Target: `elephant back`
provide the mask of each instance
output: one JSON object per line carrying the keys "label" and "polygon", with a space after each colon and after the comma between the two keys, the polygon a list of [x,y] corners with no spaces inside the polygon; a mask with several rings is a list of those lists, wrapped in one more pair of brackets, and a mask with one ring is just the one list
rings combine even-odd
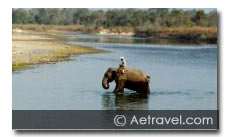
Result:
{"label": "elephant back", "polygon": [[141,70],[128,67],[124,68],[118,68],[120,69],[124,69],[124,73],[122,74],[120,74],[119,79],[121,80],[123,79],[135,82],[146,82],[148,78],[148,75],[142,71]]}

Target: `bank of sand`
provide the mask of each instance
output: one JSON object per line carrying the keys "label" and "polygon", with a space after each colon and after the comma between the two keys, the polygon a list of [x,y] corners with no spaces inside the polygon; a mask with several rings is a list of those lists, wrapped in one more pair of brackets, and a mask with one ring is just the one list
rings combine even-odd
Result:
{"label": "bank of sand", "polygon": [[97,53],[105,52],[105,51],[83,46],[77,46],[60,43],[55,36],[57,35],[49,35],[51,34],[32,32],[15,29],[13,29],[12,36],[12,67],[13,71],[25,68],[31,65],[48,63],[52,63],[69,59],[69,56],[72,55],[86,54]]}

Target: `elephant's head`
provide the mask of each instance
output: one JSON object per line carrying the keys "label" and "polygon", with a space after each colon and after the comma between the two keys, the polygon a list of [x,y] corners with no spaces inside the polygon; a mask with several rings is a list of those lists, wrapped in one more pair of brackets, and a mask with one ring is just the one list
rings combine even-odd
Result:
{"label": "elephant's head", "polygon": [[117,73],[117,69],[113,68],[109,68],[105,73],[102,81],[102,85],[104,89],[108,89],[109,87],[109,83],[116,79],[117,75],[116,77]]}

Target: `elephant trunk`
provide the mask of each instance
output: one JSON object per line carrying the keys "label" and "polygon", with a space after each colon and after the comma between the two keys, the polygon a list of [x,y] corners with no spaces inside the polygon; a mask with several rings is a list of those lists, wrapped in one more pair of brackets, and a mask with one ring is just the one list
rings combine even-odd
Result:
{"label": "elephant trunk", "polygon": [[108,89],[109,87],[109,85],[108,78],[104,77],[102,81],[102,86],[104,89]]}

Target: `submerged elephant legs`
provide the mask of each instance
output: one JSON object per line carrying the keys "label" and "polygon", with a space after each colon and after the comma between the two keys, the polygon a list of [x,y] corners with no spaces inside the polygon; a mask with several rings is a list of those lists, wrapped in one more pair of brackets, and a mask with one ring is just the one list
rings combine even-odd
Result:
{"label": "submerged elephant legs", "polygon": [[114,81],[116,82],[116,86],[114,90],[114,93],[119,94],[123,93],[124,92],[124,88],[125,88],[136,91],[137,92],[143,94],[148,94],[150,93],[149,82],[135,82],[137,83],[126,81]]}

